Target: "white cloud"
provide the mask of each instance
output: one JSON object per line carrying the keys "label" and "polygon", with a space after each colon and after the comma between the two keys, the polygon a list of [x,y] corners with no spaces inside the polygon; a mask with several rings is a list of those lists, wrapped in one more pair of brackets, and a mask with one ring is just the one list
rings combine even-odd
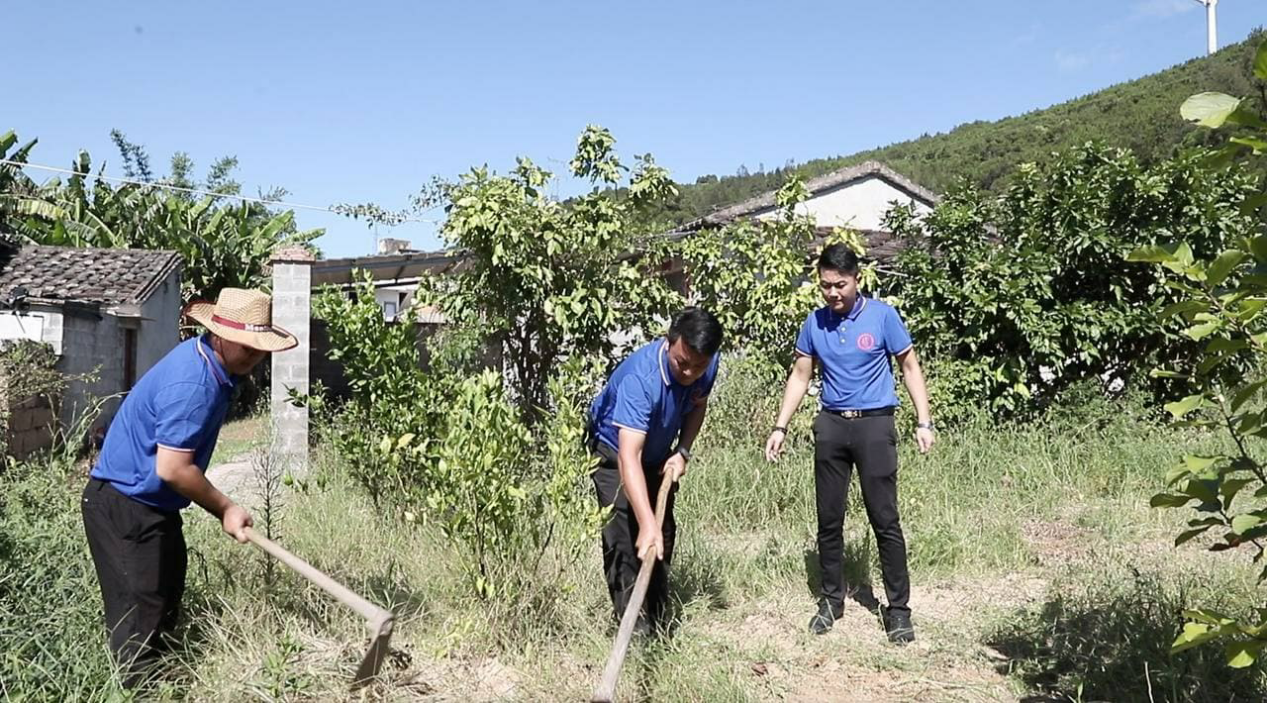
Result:
{"label": "white cloud", "polygon": [[1075,72],[1086,68],[1092,64],[1092,56],[1090,52],[1072,52],[1058,49],[1055,53],[1055,59],[1058,69],[1063,72]]}
{"label": "white cloud", "polygon": [[1132,6],[1131,19],[1162,19],[1189,12],[1199,8],[1198,0],[1141,0]]}
{"label": "white cloud", "polygon": [[1081,71],[1095,65],[1102,65],[1120,62],[1125,57],[1125,52],[1118,46],[1101,46],[1084,50],[1073,50],[1057,49],[1054,55],[1054,59],[1058,70],[1064,73],[1071,73]]}

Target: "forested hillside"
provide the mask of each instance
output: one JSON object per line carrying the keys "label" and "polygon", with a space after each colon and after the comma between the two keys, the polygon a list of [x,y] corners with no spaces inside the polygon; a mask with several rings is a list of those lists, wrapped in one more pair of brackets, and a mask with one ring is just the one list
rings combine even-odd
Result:
{"label": "forested hillside", "polygon": [[1263,82],[1254,80],[1252,67],[1256,42],[1253,36],[1212,56],[1199,58],[1161,72],[1044,109],[991,122],[981,121],[964,124],[953,130],[848,155],[823,158],[767,172],[720,177],[708,175],[680,187],[680,193],[656,218],[675,223],[687,221],[718,208],[779,187],[791,171],[808,178],[875,158],[934,191],[942,192],[962,177],[987,190],[1002,186],[1017,164],[1039,160],[1051,152],[1094,140],[1132,149],[1146,163],[1172,154],[1179,148],[1216,139],[1209,130],[1195,131],[1181,120],[1177,107],[1188,96],[1201,91],[1218,91],[1239,96],[1264,96]]}

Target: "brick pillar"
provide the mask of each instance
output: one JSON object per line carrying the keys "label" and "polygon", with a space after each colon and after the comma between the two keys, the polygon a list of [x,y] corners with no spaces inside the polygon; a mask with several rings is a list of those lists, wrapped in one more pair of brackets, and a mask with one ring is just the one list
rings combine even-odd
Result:
{"label": "brick pillar", "polygon": [[282,463],[282,470],[298,477],[306,476],[309,466],[309,448],[308,439],[309,421],[307,408],[294,407],[287,401],[289,388],[306,395],[309,391],[311,267],[313,256],[304,248],[294,247],[275,251],[272,263],[273,322],[296,336],[299,345],[293,349],[272,354],[271,410],[276,456]]}

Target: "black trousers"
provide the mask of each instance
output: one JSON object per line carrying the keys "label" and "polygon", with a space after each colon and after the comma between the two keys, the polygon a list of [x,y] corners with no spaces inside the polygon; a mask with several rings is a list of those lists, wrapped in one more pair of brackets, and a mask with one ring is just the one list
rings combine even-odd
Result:
{"label": "black trousers", "polygon": [[170,645],[168,636],[175,627],[185,586],[187,555],[180,513],[158,510],[122,495],[107,482],[91,478],[83,493],[82,512],[88,543],[100,584],[110,647],[123,672],[124,687],[132,688],[140,683],[156,660]]}
{"label": "black trousers", "polygon": [[909,580],[906,546],[898,515],[897,494],[897,441],[893,415],[847,418],[822,411],[813,423],[815,442],[815,480],[818,527],[817,539],[822,579],[822,594],[836,610],[842,607],[844,598],[843,531],[847,497],[852,471],[856,465],[865,509],[876,538],[889,611],[909,611]]}
{"label": "black trousers", "polygon": [[[641,564],[635,547],[639,532],[637,520],[621,485],[617,453],[605,444],[593,442],[588,446],[601,462],[592,477],[600,506],[613,506],[612,513],[602,531],[602,540],[604,571],[616,618],[621,619],[628,604]],[[664,559],[658,562],[653,570],[643,609],[652,624],[661,624],[668,598],[668,576],[675,540],[676,527],[673,511],[674,498],[676,491],[676,485],[670,491],[662,527],[664,547]],[[653,510],[663,477],[659,470],[644,467],[644,474]]]}

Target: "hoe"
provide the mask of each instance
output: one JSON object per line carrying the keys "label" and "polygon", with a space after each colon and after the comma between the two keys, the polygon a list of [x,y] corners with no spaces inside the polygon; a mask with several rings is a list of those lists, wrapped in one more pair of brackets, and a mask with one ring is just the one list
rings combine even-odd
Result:
{"label": "hoe", "polygon": [[[648,589],[651,576],[657,560],[654,555],[649,555],[643,561],[629,601],[623,614],[613,647],[608,659],[601,682],[591,697],[592,703],[613,703],[616,685],[625,659],[636,622]],[[657,498],[655,510],[657,525],[662,527],[669,493],[673,482],[667,476],[662,482]]]}
{"label": "hoe", "polygon": [[337,600],[350,608],[366,619],[372,638],[369,649],[359,665],[353,681],[353,688],[361,687],[377,675],[388,652],[395,617],[392,612],[378,607],[353,592],[274,542],[258,534],[248,527],[245,532],[249,540],[258,547],[327,592]]}

